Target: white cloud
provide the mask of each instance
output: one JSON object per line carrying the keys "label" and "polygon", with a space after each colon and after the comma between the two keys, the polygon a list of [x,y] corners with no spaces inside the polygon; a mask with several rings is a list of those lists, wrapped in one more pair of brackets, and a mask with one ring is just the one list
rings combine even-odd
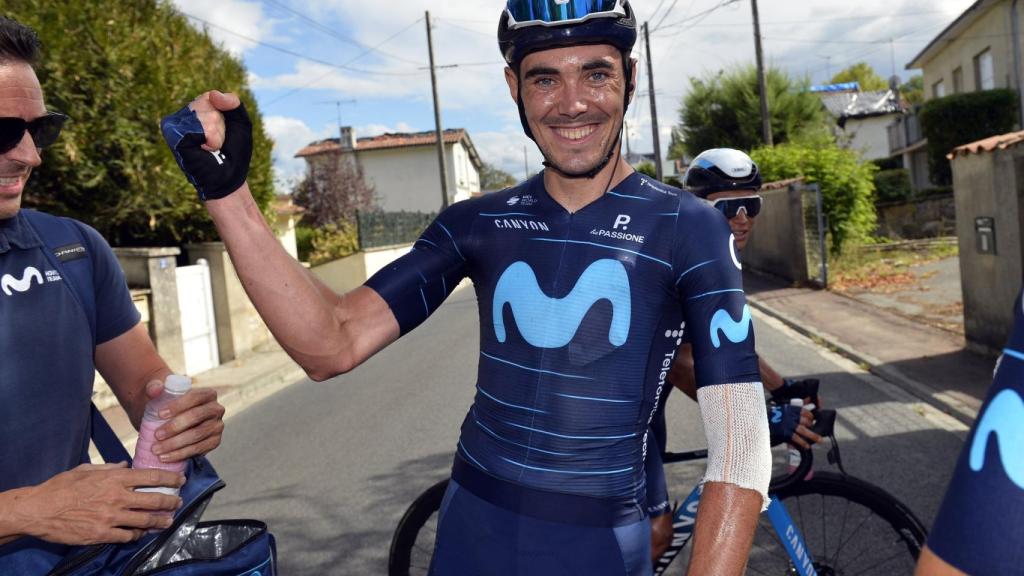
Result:
{"label": "white cloud", "polygon": [[369,137],[378,136],[387,133],[407,133],[418,131],[405,122],[399,122],[393,127],[380,124],[371,124],[363,126],[357,126],[356,131],[357,137]]}
{"label": "white cloud", "polygon": [[299,150],[314,141],[330,137],[337,136],[337,127],[333,125],[324,126],[319,132],[313,130],[302,121],[298,119],[284,116],[269,116],[264,118],[264,126],[267,132],[274,140],[273,158],[274,162],[275,182],[279,192],[289,192],[293,183],[301,179],[305,173],[306,166],[305,161],[294,156]]}
{"label": "white cloud", "polygon": [[[223,44],[226,49],[237,56],[256,46],[254,42],[246,39],[261,41],[272,39],[273,29],[275,21],[264,16],[261,3],[257,1],[235,0],[173,0],[174,5],[189,18],[190,23],[201,29],[205,28],[214,40]],[[209,26],[195,18],[209,22]]]}

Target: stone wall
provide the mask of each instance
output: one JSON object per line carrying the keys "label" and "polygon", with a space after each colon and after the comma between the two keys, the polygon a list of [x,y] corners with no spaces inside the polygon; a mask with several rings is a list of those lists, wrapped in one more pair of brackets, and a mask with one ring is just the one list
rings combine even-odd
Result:
{"label": "stone wall", "polygon": [[917,239],[956,235],[956,206],[953,193],[907,202],[896,202],[880,203],[876,205],[878,220],[876,235],[897,239]]}

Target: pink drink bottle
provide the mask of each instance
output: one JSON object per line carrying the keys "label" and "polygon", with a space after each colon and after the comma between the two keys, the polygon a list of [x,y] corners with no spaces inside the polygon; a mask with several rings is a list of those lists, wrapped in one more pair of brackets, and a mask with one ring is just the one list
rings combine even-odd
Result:
{"label": "pink drink bottle", "polygon": [[[186,394],[191,388],[191,379],[182,375],[170,374],[165,380],[163,392],[157,397],[150,400],[146,406],[140,428],[132,468],[153,468],[176,472],[184,472],[186,461],[170,462],[163,462],[152,451],[153,446],[157,441],[155,431],[167,421],[159,417],[159,412],[172,402]],[[177,496],[179,491],[177,488],[163,487],[149,487],[136,489],[141,492],[157,492]]]}

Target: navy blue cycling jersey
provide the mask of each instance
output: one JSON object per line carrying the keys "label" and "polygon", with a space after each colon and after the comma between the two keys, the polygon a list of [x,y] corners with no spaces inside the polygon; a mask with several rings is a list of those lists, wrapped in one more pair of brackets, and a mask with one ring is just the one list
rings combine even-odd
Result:
{"label": "navy blue cycling jersey", "polygon": [[[599,199],[572,214],[547,195],[542,174],[514,188],[450,206],[430,225],[411,251],[366,282],[390,305],[404,335],[435,311],[463,277],[470,277],[476,289],[480,321],[480,349],[476,397],[462,427],[457,453],[477,474],[535,490],[612,502],[613,524],[632,520],[644,506],[644,457],[647,428],[685,326],[692,340],[698,386],[759,381],[750,311],[745,301],[734,241],[724,217],[698,199],[635,172]],[[457,478],[463,486],[473,492],[480,479]],[[522,502],[530,498],[506,495],[501,502]]]}
{"label": "navy blue cycling jersey", "polygon": [[1024,549],[1020,546],[1024,538],[1024,311],[1022,297],[1018,296],[1015,305],[1015,322],[1010,340],[1000,360],[985,402],[965,443],[954,474],[928,540],[928,547],[945,561],[969,574],[1020,574],[1024,566]]}

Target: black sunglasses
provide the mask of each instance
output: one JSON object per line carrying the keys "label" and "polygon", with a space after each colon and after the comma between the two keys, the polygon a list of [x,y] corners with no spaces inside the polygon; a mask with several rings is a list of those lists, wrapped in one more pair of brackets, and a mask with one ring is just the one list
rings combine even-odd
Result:
{"label": "black sunglasses", "polygon": [[0,117],[0,154],[8,152],[16,147],[21,141],[26,131],[30,134],[36,147],[41,149],[52,145],[58,137],[64,123],[69,117],[58,112],[47,112],[46,114],[30,121],[14,117]]}
{"label": "black sunglasses", "polygon": [[762,205],[762,197],[758,195],[728,198],[721,198],[711,202],[712,206],[719,210],[729,219],[736,217],[741,209],[744,211],[749,219],[755,217],[760,213]]}

